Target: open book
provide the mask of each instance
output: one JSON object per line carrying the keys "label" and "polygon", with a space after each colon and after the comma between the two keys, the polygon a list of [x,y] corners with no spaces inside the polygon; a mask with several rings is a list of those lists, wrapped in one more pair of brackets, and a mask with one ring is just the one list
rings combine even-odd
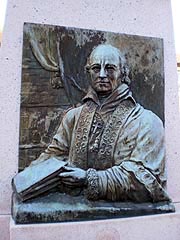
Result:
{"label": "open book", "polygon": [[59,176],[57,175],[63,171],[63,167],[68,164],[67,163],[62,161],[55,158],[51,158],[49,159],[32,166],[30,166],[26,168],[15,176],[12,181],[12,186],[14,191],[20,199],[21,201],[25,201],[41,194],[54,188],[59,184],[60,184]]}

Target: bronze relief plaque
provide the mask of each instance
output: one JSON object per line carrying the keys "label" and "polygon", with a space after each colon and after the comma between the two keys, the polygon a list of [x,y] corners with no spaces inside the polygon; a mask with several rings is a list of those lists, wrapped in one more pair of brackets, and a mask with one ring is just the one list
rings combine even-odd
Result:
{"label": "bronze relief plaque", "polygon": [[[13,180],[14,195],[13,200],[13,217],[17,223],[65,221],[135,216],[145,214],[161,213],[175,211],[166,190],[164,127],[164,78],[163,39],[92,30],[26,23],[24,23],[24,30],[22,76],[19,164],[19,173]],[[41,216],[37,218],[37,206]]]}

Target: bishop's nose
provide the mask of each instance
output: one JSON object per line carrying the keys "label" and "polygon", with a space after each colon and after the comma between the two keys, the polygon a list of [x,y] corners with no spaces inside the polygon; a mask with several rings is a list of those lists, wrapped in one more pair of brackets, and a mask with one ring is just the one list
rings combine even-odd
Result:
{"label": "bishop's nose", "polygon": [[99,75],[100,78],[106,78],[107,76],[105,69],[102,67],[101,68]]}

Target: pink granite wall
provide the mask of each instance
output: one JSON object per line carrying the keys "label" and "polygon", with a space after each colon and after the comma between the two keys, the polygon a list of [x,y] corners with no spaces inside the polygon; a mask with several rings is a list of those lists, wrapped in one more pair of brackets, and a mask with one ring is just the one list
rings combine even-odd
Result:
{"label": "pink granite wall", "polygon": [[[178,103],[178,90],[175,54],[170,0],[109,0],[98,0],[94,1],[86,0],[70,0],[66,1],[60,0],[45,0],[47,1],[37,0],[25,1],[19,0],[9,0],[8,3],[2,46],[0,50],[0,121],[1,125],[0,138],[0,213],[1,217],[5,219],[6,223],[0,225],[0,229],[8,228],[6,224],[8,221],[6,216],[9,216],[11,203],[11,179],[17,171],[18,165],[18,154],[19,120],[20,98],[22,48],[23,22],[42,23],[75,27],[94,29],[147,36],[159,37],[164,39],[165,77],[165,121],[166,135],[167,157],[168,181],[168,190],[174,202],[180,202],[180,176],[179,172],[180,166],[180,143],[179,139],[180,127],[180,119]],[[0,240],[8,239],[8,231],[4,231],[4,236],[0,235]],[[5,238],[5,232],[7,233]],[[144,237],[143,239],[149,239]]]}

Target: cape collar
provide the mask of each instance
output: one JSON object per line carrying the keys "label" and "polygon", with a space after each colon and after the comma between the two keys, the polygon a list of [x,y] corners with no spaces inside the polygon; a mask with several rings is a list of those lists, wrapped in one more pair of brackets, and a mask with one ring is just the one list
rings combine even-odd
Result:
{"label": "cape collar", "polygon": [[89,87],[89,89],[87,95],[82,99],[84,103],[89,101],[93,101],[96,104],[102,109],[113,108],[117,107],[117,104],[118,106],[120,102],[128,98],[131,98],[132,102],[133,101],[135,105],[136,103],[128,86],[129,85],[127,85],[123,83],[117,88],[106,98],[102,104],[100,104],[100,102],[98,98],[97,94],[92,87]]}

